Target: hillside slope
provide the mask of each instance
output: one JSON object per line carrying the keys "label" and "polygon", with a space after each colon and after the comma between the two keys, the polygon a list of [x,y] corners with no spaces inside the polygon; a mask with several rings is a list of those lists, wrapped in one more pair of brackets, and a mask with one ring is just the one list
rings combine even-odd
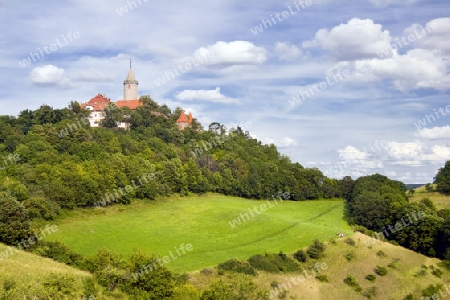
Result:
{"label": "hillside slope", "polygon": [[[92,274],[78,270],[64,264],[53,261],[53,260],[19,250],[15,251],[5,245],[0,243],[0,299],[82,299],[85,295],[85,299],[89,299],[89,295],[95,296],[99,299],[127,299],[127,297],[118,292],[110,293],[105,292],[102,288],[97,285],[93,286],[91,280]],[[97,291],[92,294],[88,292],[93,290]]]}
{"label": "hillside slope", "polygon": [[[371,238],[361,233],[355,233],[352,237],[356,245],[350,245],[346,242],[347,238],[342,238],[326,244],[325,257],[315,260],[310,260],[301,264],[304,271],[287,274],[272,274],[261,271],[255,281],[260,289],[271,292],[272,299],[293,299],[302,300],[319,299],[327,300],[331,299],[338,300],[360,299],[382,299],[402,300],[409,294],[413,294],[414,299],[420,299],[423,290],[431,284],[442,284],[445,291],[445,284],[450,282],[450,272],[438,266],[440,259],[430,258],[398,246],[376,240],[370,247],[366,245]],[[206,282],[210,283],[219,280],[226,280],[226,275],[204,275],[208,272],[192,272],[190,283],[200,289],[204,287]],[[316,271],[316,275],[326,275],[329,282],[321,282],[313,277],[307,278],[302,282],[294,280],[300,275],[305,275],[305,269],[310,277],[314,273],[309,269],[314,266],[317,262],[321,265],[326,264],[327,268],[323,270],[319,268],[320,273]],[[357,292],[343,282],[348,275],[353,276],[362,288],[361,292]],[[287,293],[286,298],[277,298],[276,294],[281,295],[284,288],[274,288],[271,284],[278,283],[280,287],[287,286]],[[377,266],[387,267],[387,275],[383,276],[377,275],[374,270]],[[377,277],[374,282],[368,281],[365,277],[371,273]],[[437,269],[443,272],[440,279],[431,273]],[[355,257],[349,261],[344,256],[352,252]],[[370,290],[374,294],[369,298]]]}

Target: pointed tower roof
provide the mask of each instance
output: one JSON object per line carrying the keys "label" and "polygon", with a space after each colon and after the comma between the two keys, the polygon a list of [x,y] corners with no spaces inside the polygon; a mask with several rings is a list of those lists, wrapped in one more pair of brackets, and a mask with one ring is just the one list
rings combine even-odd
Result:
{"label": "pointed tower roof", "polygon": [[132,69],[130,67],[130,69],[126,78],[126,81],[136,81],[134,73]]}
{"label": "pointed tower roof", "polygon": [[192,113],[190,112],[188,116],[189,123],[191,124],[193,120]]}
{"label": "pointed tower roof", "polygon": [[177,123],[190,123],[189,120],[185,114],[184,111],[182,111],[179,117],[176,122]]}

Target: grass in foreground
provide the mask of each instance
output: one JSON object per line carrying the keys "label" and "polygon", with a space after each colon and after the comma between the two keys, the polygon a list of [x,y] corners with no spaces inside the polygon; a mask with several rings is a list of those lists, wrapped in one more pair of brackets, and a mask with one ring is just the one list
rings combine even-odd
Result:
{"label": "grass in foreground", "polygon": [[[47,239],[61,241],[74,250],[87,255],[92,255],[100,248],[107,248],[128,256],[136,248],[151,253],[156,253],[162,257],[169,256],[168,268],[178,272],[198,270],[204,267],[214,265],[233,257],[245,259],[256,253],[285,251],[291,252],[308,245],[315,239],[326,240],[336,236],[336,232],[351,233],[351,229],[342,218],[344,203],[340,200],[305,201],[301,202],[283,201],[259,214],[255,213],[253,218],[248,210],[268,203],[264,201],[248,200],[214,194],[205,196],[181,198],[168,202],[137,202],[129,206],[115,206],[86,212],[81,210],[75,212],[73,217],[67,217],[58,223],[59,230]],[[234,219],[239,218],[241,213],[247,213],[250,218],[233,228],[230,224]],[[191,244],[193,249],[179,256],[175,253],[181,244]],[[174,258],[169,257],[171,251]]]}

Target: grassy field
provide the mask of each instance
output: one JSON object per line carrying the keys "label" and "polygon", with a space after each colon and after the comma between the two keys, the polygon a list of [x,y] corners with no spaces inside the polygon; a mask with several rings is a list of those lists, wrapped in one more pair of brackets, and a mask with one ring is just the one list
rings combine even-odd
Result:
{"label": "grassy field", "polygon": [[417,188],[416,187],[414,195],[410,198],[411,203],[412,202],[417,202],[423,199],[424,198],[428,198],[433,201],[437,209],[446,209],[444,208],[450,209],[450,196],[448,196],[441,194],[437,192],[428,192],[426,191],[424,186],[421,187]]}
{"label": "grassy field", "polygon": [[[164,202],[136,202],[130,206],[119,206],[90,210],[78,210],[57,223],[59,230],[47,238],[51,240],[57,240],[66,244],[72,249],[87,255],[95,254],[98,248],[107,248],[128,256],[135,249],[170,257],[170,250],[175,258],[171,258],[167,266],[172,270],[180,272],[196,270],[217,264],[233,257],[245,259],[256,253],[273,252],[292,252],[308,245],[316,238],[323,241],[335,237],[337,232],[352,233],[350,228],[343,219],[343,200],[307,201],[303,202],[279,201],[259,214],[253,212],[253,218],[248,210],[256,207],[261,211],[261,205],[268,202],[211,194],[206,196],[181,198]],[[241,213],[247,213],[250,218],[233,228],[230,224],[234,219],[239,218]],[[175,253],[181,244],[191,244],[193,249],[179,256]]]}

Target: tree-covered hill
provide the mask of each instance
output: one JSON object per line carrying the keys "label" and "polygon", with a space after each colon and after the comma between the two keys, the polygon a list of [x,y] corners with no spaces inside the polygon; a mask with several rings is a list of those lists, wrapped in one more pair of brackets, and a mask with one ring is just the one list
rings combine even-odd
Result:
{"label": "tree-covered hill", "polygon": [[[110,107],[105,111],[106,117],[99,128],[90,128],[87,119],[90,113],[74,101],[66,108],[56,110],[45,104],[35,111],[23,110],[17,117],[0,115],[0,191],[4,195],[3,200],[19,210],[23,209],[23,219],[43,218],[48,220],[55,218],[61,208],[90,207],[108,205],[118,202],[128,204],[133,198],[148,199],[174,194],[186,195],[190,192],[195,193],[215,192],[248,198],[261,199],[273,198],[283,192],[291,200],[300,200],[339,197],[345,194],[345,182],[326,178],[319,169],[305,167],[280,154],[274,144],[266,145],[253,138],[239,127],[228,129],[223,124],[211,123],[206,131],[194,118],[192,127],[180,131],[175,122],[183,109],[177,107],[173,112],[165,105],[160,105],[147,96],[142,96],[143,105],[135,110],[124,108]],[[124,130],[114,126],[119,122],[129,122],[131,130]]]}

